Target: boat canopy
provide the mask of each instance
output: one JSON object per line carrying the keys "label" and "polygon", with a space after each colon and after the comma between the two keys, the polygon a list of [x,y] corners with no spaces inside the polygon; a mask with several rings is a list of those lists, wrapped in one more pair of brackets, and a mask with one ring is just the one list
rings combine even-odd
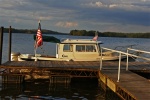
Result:
{"label": "boat canopy", "polygon": [[102,42],[100,41],[95,41],[91,39],[63,39],[62,38],[61,43],[65,44],[65,43],[69,44],[67,43],[78,44],[102,44]]}

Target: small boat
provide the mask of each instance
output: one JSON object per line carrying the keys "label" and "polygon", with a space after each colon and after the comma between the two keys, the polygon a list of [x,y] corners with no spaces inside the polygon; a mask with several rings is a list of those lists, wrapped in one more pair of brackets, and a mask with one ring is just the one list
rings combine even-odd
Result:
{"label": "small boat", "polygon": [[[64,39],[57,43],[56,44],[56,56],[50,56],[38,54],[34,55],[35,54],[20,54],[18,57],[18,61],[28,61],[32,60],[39,61],[100,61],[100,59],[107,61],[114,60],[119,60],[119,55],[117,53],[109,51],[104,51],[102,54],[102,58],[101,56],[100,49],[101,47],[99,46],[103,43],[101,41],[97,41],[90,39]],[[121,59],[125,59],[127,57],[124,55],[122,55]]]}

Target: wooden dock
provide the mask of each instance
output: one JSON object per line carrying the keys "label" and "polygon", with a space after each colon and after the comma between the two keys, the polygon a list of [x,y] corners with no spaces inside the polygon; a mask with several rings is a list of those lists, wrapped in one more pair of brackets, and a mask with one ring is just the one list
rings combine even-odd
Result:
{"label": "wooden dock", "polygon": [[[146,73],[150,76],[150,62],[129,62],[129,71],[126,71],[126,62],[121,62],[120,80],[117,83],[118,69],[118,61],[106,61],[102,63],[103,65],[101,72],[100,69],[100,62],[90,62],[84,61],[84,62],[64,61],[24,61],[20,62],[16,61],[8,61],[0,66],[0,74],[3,76],[18,76],[16,75],[23,76],[29,76],[33,77],[30,79],[37,78],[41,78],[42,75],[51,81],[54,82],[54,78],[58,78],[59,76],[59,79],[63,77],[68,77],[67,83],[68,81],[69,83],[72,78],[95,78],[99,79],[107,86],[119,96],[123,99],[126,100],[149,100],[150,98],[150,82],[145,78],[139,75],[132,72],[132,71],[136,71],[144,73]],[[8,81],[6,77],[4,81]],[[34,75],[36,75],[39,77],[34,77]],[[21,80],[23,79],[19,78],[17,79]]]}
{"label": "wooden dock", "polygon": [[121,70],[121,78],[119,82],[117,82],[117,70],[102,70],[100,74],[100,77],[103,82],[107,86],[113,91],[117,94],[123,99],[128,100],[149,100],[150,98],[150,82],[146,79],[145,78],[138,75],[130,71]]}
{"label": "wooden dock", "polygon": [[[132,71],[136,72],[140,72],[144,74],[146,73],[149,77],[150,75],[150,63],[148,62],[130,62],[129,65],[129,71],[126,71],[126,62],[121,62],[121,64],[120,79],[118,83],[118,71],[117,69],[118,63],[110,62],[106,62],[104,63],[103,64],[103,68],[100,72],[99,77],[100,75],[100,80],[114,92],[123,99],[126,100],[149,100],[150,98],[150,83],[149,79],[147,79],[137,74],[132,72]],[[109,68],[110,67],[112,68]]]}

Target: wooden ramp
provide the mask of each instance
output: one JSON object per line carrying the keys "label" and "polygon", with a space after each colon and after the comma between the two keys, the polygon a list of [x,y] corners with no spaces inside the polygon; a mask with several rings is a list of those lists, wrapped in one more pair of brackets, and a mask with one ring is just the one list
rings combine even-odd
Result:
{"label": "wooden ramp", "polygon": [[121,70],[121,73],[120,80],[121,81],[117,82],[118,75],[117,77],[118,71],[116,70],[102,70],[100,73],[100,78],[107,86],[121,97],[126,100],[150,100],[150,82],[146,79],[130,71]]}
{"label": "wooden ramp", "polygon": [[126,62],[121,62],[121,65],[120,78],[119,82],[117,82],[118,78],[118,62],[103,62],[103,65],[102,70],[101,70],[99,75],[102,82],[123,99],[126,100],[150,100],[150,81],[147,79],[139,75],[132,72],[130,71],[135,71],[145,73],[150,76],[150,62],[129,62],[129,71],[126,71]]}

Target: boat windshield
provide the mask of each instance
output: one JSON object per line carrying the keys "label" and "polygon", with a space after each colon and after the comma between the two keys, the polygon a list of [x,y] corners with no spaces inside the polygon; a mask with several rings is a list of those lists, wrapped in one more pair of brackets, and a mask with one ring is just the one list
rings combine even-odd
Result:
{"label": "boat windshield", "polygon": [[83,44],[85,45],[81,44],[83,45],[76,45],[76,52],[96,52],[96,50],[95,45],[89,45]]}

